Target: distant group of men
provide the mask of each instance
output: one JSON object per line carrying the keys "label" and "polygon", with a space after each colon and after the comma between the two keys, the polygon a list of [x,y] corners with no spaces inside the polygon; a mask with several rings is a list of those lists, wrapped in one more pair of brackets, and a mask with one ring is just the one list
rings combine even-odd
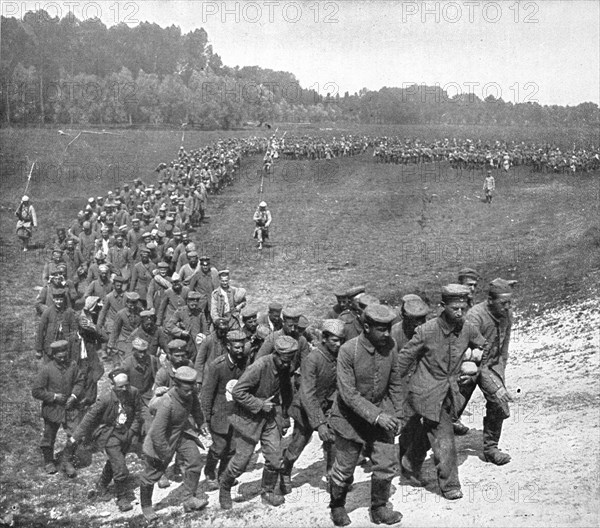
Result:
{"label": "distant group of men", "polygon": [[[272,302],[264,312],[252,305],[245,289],[231,285],[229,269],[216,270],[207,255],[199,255],[190,239],[185,192],[202,186],[192,167],[206,155],[221,158],[218,145],[177,157],[182,170],[168,171],[157,187],[138,185],[132,193],[125,187],[100,200],[91,198],[83,214],[68,231],[57,234],[55,252],[43,272],[45,283],[35,305],[40,318],[35,352],[42,361],[31,393],[42,402],[44,429],[41,448],[47,473],[58,472],[53,446],[61,426],[69,437],[59,465],[68,477],[75,477],[74,457],[80,443],[91,440],[106,453],[106,462],[92,493],[99,501],[115,498],[121,512],[133,509],[125,454],[136,450],[144,459],[139,496],[142,513],[148,521],[158,518],[151,503],[155,485],[169,487],[172,479],[183,478],[182,506],[186,513],[207,507],[207,491],[218,490],[220,508],[232,509],[231,491],[247,468],[259,442],[265,460],[261,483],[262,503],[280,507],[292,491],[294,466],[315,431],[322,442],[332,521],[337,527],[351,524],[345,506],[357,464],[365,456],[372,464],[370,514],[374,523],[396,524],[403,516],[388,506],[394,476],[420,486],[420,470],[429,449],[433,450],[440,491],[449,501],[462,497],[454,435],[469,433],[459,419],[477,385],[486,397],[483,457],[498,466],[511,461],[498,447],[503,420],[508,417],[510,396],[504,384],[511,327],[512,282],[497,278],[489,283],[486,299],[474,305],[474,292],[480,277],[473,269],[460,270],[458,283],[443,286],[438,311],[416,294],[405,295],[397,311],[357,286],[335,292],[337,301],[324,318],[312,324],[293,304]],[[125,220],[109,224],[112,213],[106,206],[119,200]],[[98,383],[109,366],[110,389],[98,397]],[[204,459],[200,454],[206,434],[213,440]],[[294,420],[290,441],[284,437]]]}

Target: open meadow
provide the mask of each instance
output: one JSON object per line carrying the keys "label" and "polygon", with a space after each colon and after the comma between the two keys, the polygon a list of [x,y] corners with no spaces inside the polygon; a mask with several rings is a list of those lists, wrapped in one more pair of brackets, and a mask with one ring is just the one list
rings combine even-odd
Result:
{"label": "open meadow", "polygon": [[[230,268],[232,283],[247,288],[250,303],[264,310],[271,299],[298,306],[312,323],[321,319],[335,299],[332,292],[337,286],[364,284],[368,292],[394,306],[405,293],[418,292],[434,306],[439,300],[440,285],[454,281],[460,267],[475,267],[487,281],[497,277],[516,280],[516,323],[507,373],[508,387],[515,396],[512,416],[505,424],[501,445],[512,455],[512,462],[500,468],[483,462],[481,450],[483,398],[478,391],[469,406],[464,421],[472,431],[457,441],[464,499],[451,503],[437,495],[433,462],[430,455],[423,470],[429,482],[424,489],[394,482],[393,505],[404,514],[402,526],[598,526],[600,487],[600,174],[540,174],[523,167],[495,173],[497,190],[492,206],[482,201],[483,172],[454,170],[446,163],[412,166],[376,163],[370,151],[355,157],[315,161],[277,161],[272,174],[264,176],[262,196],[272,213],[271,245],[259,253],[252,238],[252,216],[260,197],[262,157],[245,158],[233,185],[217,196],[209,196],[208,222],[190,236],[219,268]],[[42,428],[38,402],[31,397],[31,382],[36,371],[33,344],[38,319],[33,305],[48,252],[46,248],[57,227],[67,227],[88,199],[138,177],[149,183],[156,181],[155,167],[174,158],[181,144],[187,149],[205,145],[223,136],[267,134],[261,131],[213,132],[187,131],[182,144],[182,131],[114,130],[112,134],[84,134],[74,143],[54,129],[1,129],[0,257],[2,264],[0,278],[0,519],[14,507],[21,526],[144,526],[138,501],[129,513],[120,513],[113,503],[94,503],[85,498],[104,460],[100,454],[72,480],[44,473],[38,446]],[[295,489],[281,509],[261,505],[259,494],[261,454],[241,480],[234,509],[224,514],[218,507],[217,492],[210,492],[210,506],[199,514],[183,514],[173,503],[177,487],[155,491],[154,503],[163,498],[158,526],[331,526],[327,494],[319,487],[324,464],[316,437],[302,456],[292,477]],[[447,127],[358,127],[354,129],[290,129],[289,133],[332,136],[345,133],[425,138],[463,137],[561,143],[567,146],[587,138],[577,132],[551,130]],[[30,162],[37,162],[28,191],[41,225],[34,235],[35,250],[22,254],[14,230],[14,212],[25,189]],[[369,466],[357,469],[355,485],[347,500],[353,527],[368,525]],[[131,453],[127,458],[133,476],[141,470],[141,462]]]}

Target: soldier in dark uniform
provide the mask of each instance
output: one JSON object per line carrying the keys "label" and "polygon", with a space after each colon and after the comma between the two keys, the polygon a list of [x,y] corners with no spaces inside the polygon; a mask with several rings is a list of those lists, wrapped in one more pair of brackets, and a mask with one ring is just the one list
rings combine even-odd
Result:
{"label": "soldier in dark uniform", "polygon": [[256,360],[242,375],[233,389],[232,394],[235,404],[230,420],[234,430],[235,453],[219,480],[219,501],[222,509],[232,508],[231,489],[236,479],[245,471],[257,444],[260,440],[265,463],[263,471],[261,487],[261,498],[263,503],[280,507],[285,501],[284,497],[275,493],[275,487],[278,481],[282,458],[281,438],[289,426],[287,411],[292,400],[293,392],[290,374],[291,364],[298,350],[298,342],[288,335],[281,335],[276,339],[274,352]]}
{"label": "soldier in dark uniform", "polygon": [[108,374],[112,384],[112,390],[102,395],[86,414],[72,437],[73,444],[92,437],[98,448],[106,451],[107,459],[100,477],[96,484],[96,492],[100,499],[106,500],[109,496],[107,488],[113,478],[118,509],[123,512],[132,510],[133,506],[127,497],[126,480],[129,473],[126,463],[125,456],[135,439],[140,433],[142,423],[140,394],[136,388],[130,386],[128,375],[119,368]]}
{"label": "soldier in dark uniform", "polygon": [[348,299],[345,288],[344,290],[339,290],[335,292],[337,303],[331,307],[326,316],[326,319],[337,319],[342,312],[348,308]]}
{"label": "soldier in dark uniform", "polygon": [[357,304],[355,301],[356,297],[364,293],[366,288],[363,286],[357,286],[349,289],[346,293],[346,297],[348,300],[347,308],[337,317],[344,322],[346,330],[345,331],[345,340],[348,341],[359,335],[362,331],[362,325],[360,319],[360,312]]}
{"label": "soldier in dark uniform", "polygon": [[419,480],[419,473],[427,451],[420,446],[411,444],[419,441],[425,433],[434,452],[440,492],[450,501],[463,497],[460,485],[452,419],[462,399],[458,385],[462,360],[467,348],[481,348],[487,345],[485,340],[473,325],[464,321],[467,310],[469,287],[457,284],[451,284],[442,288],[442,314],[419,326],[414,336],[400,351],[400,367],[402,375],[406,376],[414,370],[409,382],[408,401],[414,412],[404,427],[400,439],[400,447],[404,454],[401,462],[404,474]]}
{"label": "soldier in dark uniform", "polygon": [[[208,452],[204,473],[206,477],[206,488],[210,491],[220,488],[216,477],[220,477],[235,452],[235,447],[233,441],[233,428],[229,422],[229,417],[233,410],[233,399],[231,395],[232,386],[236,383],[246,368],[246,335],[240,331],[229,331],[227,335],[227,353],[215,358],[208,364],[207,375],[201,391],[201,405],[213,442]],[[216,475],[217,465],[219,465],[219,471]]]}
{"label": "soldier in dark uniform", "polygon": [[334,458],[334,444],[335,436],[328,424],[328,418],[336,393],[336,362],[339,349],[343,343],[344,335],[344,323],[337,319],[324,320],[322,327],[322,340],[309,354],[302,365],[302,373],[300,387],[295,396],[289,411],[290,417],[294,419],[294,428],[291,441],[284,453],[281,474],[281,490],[283,495],[291,493],[291,475],[293,466],[312,437],[313,431],[317,431],[320,439],[323,443],[323,450],[325,455],[327,476],[330,473]]}
{"label": "soldier in dark uniform", "polygon": [[511,459],[510,455],[501,451],[498,447],[503,421],[510,416],[509,403],[512,399],[505,386],[505,371],[508,355],[513,317],[511,307],[514,281],[507,281],[499,278],[492,281],[489,286],[487,300],[477,304],[467,313],[466,321],[474,325],[490,345],[488,353],[483,356],[479,373],[461,385],[460,390],[465,399],[459,414],[464,410],[476,386],[479,386],[486,399],[486,415],[483,421],[483,438],[484,444],[483,453],[486,461],[498,465],[507,464]]}
{"label": "soldier in dark uniform", "polygon": [[115,318],[113,329],[110,336],[108,346],[108,350],[113,359],[115,366],[119,366],[125,358],[131,354],[131,343],[130,336],[141,323],[139,305],[140,297],[135,291],[125,293],[125,307],[118,312]]}
{"label": "soldier in dark uniform", "polygon": [[59,340],[67,340],[72,346],[78,327],[76,313],[66,305],[66,294],[64,289],[55,289],[52,295],[52,304],[45,309],[40,320],[36,337],[36,359],[42,359],[43,357],[45,362],[51,361],[51,351],[50,346],[52,342]]}
{"label": "soldier in dark uniform", "polygon": [[165,472],[173,456],[178,453],[184,462],[183,500],[183,508],[185,512],[200,510],[208,504],[208,498],[204,493],[200,498],[196,496],[202,466],[195,433],[190,422],[191,417],[202,433],[208,433],[195,389],[197,372],[192,368],[187,366],[181,366],[174,373],[174,386],[167,391],[156,405],[156,413],[143,445],[145,460],[144,470],[140,479],[140,503],[143,514],[147,521],[157,520],[157,516],[152,506],[152,495],[154,486]]}
{"label": "soldier in dark uniform", "polygon": [[[75,362],[69,360],[69,343],[65,340],[51,342],[49,360],[40,369],[32,386],[32,397],[42,401],[42,417],[44,421],[44,429],[42,441],[40,446],[43,454],[46,473],[52,474],[57,472],[54,456],[54,446],[58,431],[62,425],[69,438],[76,429],[78,415],[77,404],[84,391],[84,378],[82,373]],[[61,462],[62,468],[68,477],[72,478],[76,476],[76,472],[72,464],[72,458],[74,451],[72,443],[68,441],[63,453]]]}
{"label": "soldier in dark uniform", "polygon": [[335,460],[331,470],[330,487],[330,504],[332,520],[336,526],[345,526],[351,523],[345,509],[346,495],[353,478],[353,474],[363,448],[369,449],[373,467],[371,482],[371,517],[374,523],[394,524],[400,522],[403,515],[387,507],[392,479],[398,468],[394,439],[399,429],[402,416],[402,401],[400,367],[396,343],[390,336],[392,320],[397,316],[392,309],[383,305],[369,305],[364,314],[363,332],[359,336],[348,341],[341,347],[337,362],[337,387],[338,391],[329,422],[335,433]]}
{"label": "soldier in dark uniform", "polygon": [[281,315],[282,314],[283,306],[277,302],[273,302],[269,304],[267,313],[263,313],[258,315],[258,321],[259,325],[263,324],[270,327],[272,332],[278,331],[282,329],[283,323]]}

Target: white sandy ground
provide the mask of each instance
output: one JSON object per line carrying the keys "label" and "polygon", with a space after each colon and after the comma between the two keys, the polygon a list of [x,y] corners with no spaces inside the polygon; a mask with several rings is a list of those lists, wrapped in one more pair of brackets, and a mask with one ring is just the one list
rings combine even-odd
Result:
{"label": "white sandy ground", "polygon": [[[506,527],[599,526],[600,438],[600,307],[598,300],[590,300],[561,309],[546,312],[544,316],[519,324],[520,317],[517,312],[507,376],[508,386],[515,397],[511,418],[506,420],[500,446],[512,455],[512,462],[502,468],[482,461],[482,415],[486,404],[478,390],[462,421],[472,428],[467,436],[457,438],[460,477],[465,497],[458,501],[447,501],[438,495],[431,453],[424,467],[425,489],[402,484],[395,477],[391,504],[404,515],[401,526]],[[318,527],[333,526],[329,516],[328,493],[319,488],[324,466],[316,434],[297,464],[293,475],[294,493],[286,498],[286,504],[278,509],[263,505],[256,491],[260,483],[263,459],[260,453],[233,491],[235,501],[233,510],[225,512],[218,507],[218,491],[209,493],[210,504],[203,512],[183,514],[180,505],[162,505],[156,509],[161,518],[155,526],[229,526]],[[358,467],[355,473],[355,484],[347,505],[353,526],[371,526],[368,511],[370,497],[369,468]],[[88,515],[93,524],[112,522],[116,526],[142,526],[137,489],[134,510],[124,514],[117,510],[115,503],[90,503],[81,514]],[[153,499],[155,505],[180,486],[174,482],[168,490],[155,489]],[[58,505],[50,514],[56,520],[69,518],[68,504]],[[142,469],[137,457],[130,454],[127,459],[132,473]],[[96,476],[89,467],[79,473],[92,485]],[[96,461],[104,455],[94,454]]]}

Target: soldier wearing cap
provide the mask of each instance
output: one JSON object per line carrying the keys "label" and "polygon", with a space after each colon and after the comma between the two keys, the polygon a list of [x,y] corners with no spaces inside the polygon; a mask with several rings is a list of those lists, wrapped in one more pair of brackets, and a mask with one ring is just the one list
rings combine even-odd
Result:
{"label": "soldier wearing cap", "polygon": [[138,251],[139,245],[141,241],[141,237],[142,233],[140,223],[140,219],[136,217],[132,217],[131,222],[132,228],[127,232],[126,239],[126,244],[131,250],[131,255],[134,260],[138,259]]}
{"label": "soldier wearing cap", "polygon": [[77,317],[73,309],[67,306],[66,293],[64,289],[55,289],[52,294],[52,303],[44,310],[40,319],[36,336],[36,342],[35,347],[37,360],[42,358],[47,362],[51,360],[51,351],[50,346],[52,342],[59,340],[67,340],[71,346],[77,331]]}
{"label": "soldier wearing cap", "polygon": [[462,399],[458,384],[463,356],[468,348],[480,348],[487,346],[486,341],[472,324],[465,321],[469,291],[468,287],[456,284],[450,284],[442,288],[441,314],[418,327],[414,336],[400,351],[400,367],[403,377],[414,371],[409,380],[408,401],[414,412],[404,427],[400,438],[401,468],[404,476],[419,480],[419,473],[427,451],[421,446],[425,434],[434,451],[439,487],[443,496],[449,500],[455,500],[462,497],[459,477],[452,419]]}
{"label": "soldier wearing cap", "polygon": [[150,402],[154,395],[153,391],[156,375],[161,367],[158,357],[149,353],[149,342],[142,338],[137,336],[134,337],[135,332],[131,335],[132,352],[134,352],[123,361],[121,368],[127,375],[131,386],[136,388],[139,392],[142,406],[141,409],[144,426],[141,432],[141,436],[147,433],[151,422],[151,417],[149,409]]}
{"label": "soldier wearing cap", "polygon": [[168,354],[168,344],[170,339],[163,327],[158,325],[155,311],[152,309],[150,310],[144,310],[140,312],[141,323],[139,327],[131,334],[130,338],[132,341],[137,337],[148,342],[148,354],[160,359],[162,353]]}
{"label": "soldier wearing cap", "polygon": [[190,422],[191,417],[203,434],[208,433],[195,389],[197,372],[192,368],[187,366],[178,367],[174,374],[174,385],[156,402],[156,412],[149,431],[144,441],[143,450],[145,457],[144,470],[140,479],[140,503],[144,517],[149,521],[155,520],[157,516],[152,507],[152,495],[154,486],[164,474],[176,452],[182,459],[184,464],[183,489],[182,499],[184,512],[199,510],[208,505],[208,498],[204,492],[197,498],[198,484],[202,469],[197,437]]}
{"label": "soldier wearing cap", "polygon": [[51,261],[44,264],[42,275],[42,282],[43,284],[47,283],[51,275],[55,273],[59,264],[63,262],[63,250],[60,248],[54,248],[51,253]]}
{"label": "soldier wearing cap", "polygon": [[187,253],[187,263],[181,266],[178,272],[184,285],[188,286],[193,276],[200,271],[201,266],[199,260],[197,251],[191,251]]}
{"label": "soldier wearing cap", "polygon": [[[495,190],[495,180],[491,172],[492,171],[487,171],[485,179],[483,185],[483,191],[485,194],[485,202],[491,205],[493,197],[493,193]],[[508,172],[508,161],[506,165],[506,169]]]}
{"label": "soldier wearing cap", "polygon": [[210,258],[206,256],[202,256],[199,258],[200,270],[191,277],[189,284],[190,290],[200,292],[207,300],[207,307],[210,308],[208,305],[212,292],[219,287],[220,283],[219,275],[217,269],[213,266],[211,266]]}
{"label": "soldier wearing cap", "polygon": [[139,304],[140,298],[136,292],[127,292],[125,295],[125,307],[117,312],[114,322],[113,330],[110,336],[108,344],[108,350],[113,359],[115,366],[120,366],[124,358],[130,355],[132,351],[130,336],[141,323]]}
{"label": "soldier wearing cap", "polygon": [[203,339],[198,348],[198,352],[194,360],[194,367],[198,373],[198,381],[201,388],[208,366],[215,358],[225,355],[228,349],[227,343],[227,339],[229,328],[229,323],[228,319],[222,318],[217,318],[213,323],[214,330]]}
{"label": "soldier wearing cap", "polygon": [[474,304],[474,297],[478,282],[480,278],[479,274],[476,270],[469,268],[464,268],[459,271],[458,276],[458,283],[465,286],[469,288],[470,292],[468,300],[468,309],[472,308]]}
{"label": "soldier wearing cap", "polygon": [[53,294],[57,291],[64,291],[65,295],[66,306],[72,308],[76,297],[77,297],[76,292],[66,288],[67,285],[63,277],[57,269],[52,274],[48,283],[43,286],[38,295],[35,302],[36,314],[41,315],[47,307],[51,305]]}
{"label": "soldier wearing cap", "polygon": [[201,302],[201,296],[199,293],[190,291],[187,296],[186,305],[176,310],[168,321],[166,322],[165,329],[172,337],[182,339],[187,342],[187,349],[189,358],[193,361],[195,361],[199,345],[208,333],[209,327],[202,309]]}
{"label": "soldier wearing cap", "polygon": [[76,241],[72,238],[68,238],[65,245],[65,250],[63,254],[63,259],[67,266],[67,277],[72,280],[76,280],[77,276],[76,271],[80,266],[85,264],[85,261],[80,251],[76,246]]}
{"label": "soldier wearing cap", "polygon": [[374,523],[395,524],[401,520],[401,514],[388,508],[387,503],[390,496],[391,481],[398,468],[394,439],[399,429],[402,412],[401,376],[396,343],[391,337],[391,325],[396,316],[395,312],[387,306],[374,304],[367,307],[363,315],[363,331],[359,336],[348,341],[340,348],[337,361],[337,396],[332,409],[329,423],[335,434],[335,459],[330,475],[331,515],[335,526],[344,526],[350,523],[345,508],[346,495],[353,478],[353,474],[363,448],[369,449],[374,471],[371,478],[371,517]]}
{"label": "soldier wearing cap", "polygon": [[269,326],[272,332],[276,331],[281,330],[283,324],[282,315],[283,305],[278,302],[271,302],[268,307],[268,312],[266,313],[259,314],[258,319],[259,325],[265,325]]}
{"label": "soldier wearing cap", "polygon": [[248,340],[251,340],[255,335],[259,325],[258,320],[258,313],[255,307],[247,306],[242,309],[240,313],[242,321],[242,330],[246,336]]}
{"label": "soldier wearing cap", "polygon": [[483,453],[486,461],[498,465],[507,464],[511,459],[510,455],[501,451],[498,446],[504,420],[510,416],[509,403],[513,399],[505,387],[505,375],[513,318],[511,307],[514,282],[498,278],[489,283],[487,300],[477,304],[467,313],[466,321],[474,325],[490,345],[488,352],[483,356],[478,374],[467,378],[461,386],[460,391],[464,398],[464,402],[458,413],[459,417],[465,408],[476,386],[479,386],[486,399],[486,415],[483,420]]}
{"label": "soldier wearing cap", "polygon": [[96,232],[92,230],[92,225],[89,220],[85,220],[82,225],[83,231],[79,233],[79,248],[86,262],[90,262],[95,252],[96,246],[96,240],[98,236]]}
{"label": "soldier wearing cap", "polygon": [[287,411],[292,400],[291,365],[298,351],[298,341],[287,335],[280,335],[275,342],[275,351],[257,360],[246,369],[231,392],[235,403],[233,413],[230,420],[234,430],[235,453],[219,480],[220,489],[219,498],[221,508],[229,510],[232,506],[230,490],[235,481],[245,470],[254,452],[256,445],[260,440],[263,455],[265,459],[261,485],[263,503],[278,507],[285,502],[284,497],[274,492],[279,476],[282,460],[281,438],[289,426]]}
{"label": "soldier wearing cap", "polygon": [[[229,422],[229,417],[233,410],[233,399],[231,395],[231,390],[246,368],[246,344],[247,338],[244,332],[237,330],[227,332],[226,341],[226,353],[211,360],[207,366],[207,374],[201,390],[201,405],[213,442],[208,452],[204,472],[207,482],[206,488],[210,491],[218,489],[217,476],[220,477],[235,452],[235,447],[233,441],[233,428]],[[217,475],[217,464],[220,467]]]}
{"label": "soldier wearing cap", "polygon": [[272,217],[270,212],[267,208],[267,202],[261,201],[253,216],[253,220],[255,223],[255,228],[253,238],[257,239],[259,249],[262,249],[263,242],[269,238],[269,227],[272,222]]}
{"label": "soldier wearing cap", "polygon": [[140,301],[144,308],[146,308],[146,302],[149,284],[153,277],[153,272],[156,268],[155,263],[150,260],[150,251],[146,248],[139,249],[140,261],[133,266],[130,284],[130,291],[138,293]]}
{"label": "soldier wearing cap", "polygon": [[171,286],[171,282],[167,276],[169,264],[161,260],[157,265],[156,269],[153,273],[153,277],[148,288],[146,303],[147,308],[158,311],[161,303],[167,291]]}
{"label": "soldier wearing cap", "polygon": [[[62,426],[69,438],[76,427],[78,414],[76,407],[84,389],[84,382],[83,375],[75,362],[69,360],[69,342],[61,339],[50,344],[50,355],[47,362],[39,370],[32,387],[32,396],[36,399],[43,401],[41,411],[44,422],[44,429],[42,441],[40,445],[44,459],[46,473],[51,474],[56,473],[57,469],[54,458],[54,446],[58,430]],[[77,475],[72,463],[73,450],[72,443],[68,442],[63,452],[62,467],[68,477],[72,478]]]}
{"label": "soldier wearing cap", "polygon": [[106,256],[102,249],[94,252],[94,262],[91,263],[88,268],[87,278],[88,284],[95,280],[99,277],[100,273],[99,267],[104,264],[106,264]]}
{"label": "soldier wearing cap", "polygon": [[347,308],[337,317],[345,323],[345,336],[346,342],[358,336],[362,331],[362,325],[360,319],[361,312],[357,303],[356,298],[365,292],[365,286],[359,286],[353,287],[347,290],[346,295],[348,302]]}
{"label": "soldier wearing cap", "polygon": [[138,389],[131,385],[127,373],[120,369],[115,369],[109,375],[112,390],[101,395],[98,400],[88,411],[74,433],[72,438],[74,443],[80,442],[85,439],[92,438],[99,449],[106,451],[107,459],[100,477],[96,484],[96,492],[100,500],[110,500],[108,486],[113,479],[118,509],[123,512],[132,510],[133,506],[127,496],[126,481],[129,474],[125,457],[131,446],[140,434],[142,422],[142,405]]}
{"label": "soldier wearing cap", "polygon": [[391,334],[396,343],[399,350],[413,337],[417,327],[424,323],[430,311],[429,307],[417,294],[408,294],[403,297],[400,311],[401,317],[401,321],[393,324]]}
{"label": "soldier wearing cap", "polygon": [[102,307],[98,319],[98,324],[99,328],[103,329],[109,337],[112,333],[117,313],[125,307],[125,296],[126,286],[128,279],[121,275],[116,275],[113,280],[113,289],[102,301]]}
{"label": "soldier wearing cap", "polygon": [[95,244],[95,249],[103,251],[104,255],[108,255],[109,250],[114,244],[114,238],[110,235],[109,228],[105,223],[100,229],[100,237],[96,239]]}
{"label": "soldier wearing cap", "polygon": [[79,406],[83,411],[95,402],[98,394],[98,382],[102,377],[104,373],[104,368],[98,356],[98,351],[108,340],[107,334],[98,326],[97,322],[100,310],[100,298],[92,296],[86,299],[82,310],[78,317],[78,331],[79,337],[78,348],[78,352],[76,361],[84,374],[85,382],[85,386],[84,393]]}
{"label": "soldier wearing cap", "polygon": [[314,431],[317,431],[320,439],[323,443],[327,475],[330,473],[335,454],[334,445],[335,436],[328,423],[328,418],[336,393],[336,363],[339,350],[344,341],[344,324],[335,318],[323,321],[321,342],[309,353],[302,365],[302,381],[290,407],[289,414],[294,420],[294,428],[292,438],[287,448],[284,452],[281,473],[281,490],[283,495],[291,493],[291,475],[294,464],[310,441]]}
{"label": "soldier wearing cap", "polygon": [[108,266],[102,263],[98,268],[98,277],[90,282],[87,287],[84,296],[86,298],[90,296],[97,296],[103,301],[113,289],[113,283],[110,279]]}
{"label": "soldier wearing cap", "polygon": [[349,300],[347,296],[347,290],[343,289],[344,290],[339,290],[334,293],[337,303],[331,307],[326,316],[326,319],[337,319],[341,313],[348,309],[349,305]]}
{"label": "soldier wearing cap", "polygon": [[211,295],[210,306],[210,316],[213,321],[218,318],[225,318],[231,321],[230,323],[234,322],[239,310],[238,306],[235,299],[237,288],[230,285],[230,271],[226,269],[219,271],[220,284],[218,288],[213,291]]}
{"label": "soldier wearing cap", "polygon": [[107,256],[107,263],[112,272],[120,275],[126,271],[128,272],[133,263],[133,259],[130,248],[124,245],[124,234],[119,231],[114,236],[114,244],[108,249]]}
{"label": "soldier wearing cap", "polygon": [[33,229],[38,227],[36,213],[34,208],[30,201],[29,196],[23,196],[18,208],[15,212],[15,216],[17,217],[16,232],[17,236],[20,238],[22,245],[22,249],[24,252],[28,251],[29,243],[32,236]]}
{"label": "soldier wearing cap", "polygon": [[310,348],[305,337],[300,335],[299,328],[299,321],[301,314],[299,310],[295,308],[285,308],[282,313],[283,317],[283,324],[282,329],[274,332],[267,337],[258,352],[256,359],[258,359],[273,352],[275,348],[275,342],[281,335],[289,336],[298,341],[298,352],[294,358],[292,371],[298,383],[301,371],[300,368],[303,360],[310,353]]}
{"label": "soldier wearing cap", "polygon": [[157,310],[157,321],[159,325],[162,325],[172,317],[176,310],[183,308],[186,304],[188,294],[191,291],[189,287],[182,284],[180,275],[178,273],[174,273],[171,278],[171,286],[166,290]]}

